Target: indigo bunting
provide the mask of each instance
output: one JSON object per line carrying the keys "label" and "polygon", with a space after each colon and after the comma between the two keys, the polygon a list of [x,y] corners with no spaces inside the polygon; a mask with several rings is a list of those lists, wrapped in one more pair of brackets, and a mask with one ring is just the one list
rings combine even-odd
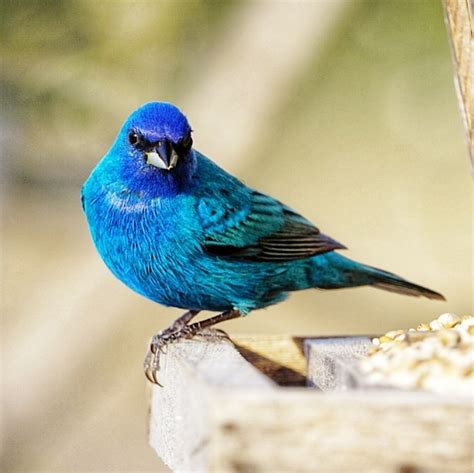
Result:
{"label": "indigo bunting", "polygon": [[[394,274],[353,261],[336,252],[347,247],[323,233],[308,220],[286,205],[271,197],[248,187],[192,147],[191,128],[187,119],[176,106],[168,103],[152,102],[144,105],[132,113],[125,122],[111,148],[94,169],[82,188],[82,203],[93,241],[102,259],[115,276],[134,291],[162,305],[188,310],[169,327],[152,338],[145,362],[145,372],[150,381],[157,382],[156,373],[159,367],[159,354],[164,345],[179,339],[192,337],[202,329],[282,301],[293,291],[311,288],[332,289],[362,286],[371,286],[393,292],[432,299],[444,299],[441,294],[410,282]],[[202,310],[216,311],[218,315],[196,323],[189,323]]]}

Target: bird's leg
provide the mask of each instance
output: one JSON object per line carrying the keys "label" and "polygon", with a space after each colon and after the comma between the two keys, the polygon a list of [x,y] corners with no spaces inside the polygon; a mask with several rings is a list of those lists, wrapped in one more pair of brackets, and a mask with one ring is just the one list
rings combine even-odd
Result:
{"label": "bird's leg", "polygon": [[199,311],[189,311],[179,318],[170,326],[152,338],[144,363],[144,368],[145,374],[148,380],[153,383],[161,386],[157,379],[156,375],[159,370],[159,358],[165,346],[183,339],[190,339],[203,329],[208,328],[218,323],[236,318],[242,315],[240,311],[234,309],[222,313],[199,322],[187,325]]}
{"label": "bird's leg", "polygon": [[190,310],[179,317],[168,327],[158,335],[168,335],[172,333],[178,332],[180,330],[190,322],[200,311],[196,311]]}
{"label": "bird's leg", "polygon": [[242,316],[242,313],[236,309],[230,310],[209,318],[186,326],[184,329],[192,333],[191,337],[197,334],[201,330],[215,325],[222,322],[237,318]]}

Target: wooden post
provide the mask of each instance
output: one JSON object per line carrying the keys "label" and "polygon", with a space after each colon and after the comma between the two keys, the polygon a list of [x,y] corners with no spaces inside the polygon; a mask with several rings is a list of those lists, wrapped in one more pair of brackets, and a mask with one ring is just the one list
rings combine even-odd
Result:
{"label": "wooden post", "polygon": [[[164,387],[151,386],[150,444],[164,461],[176,472],[313,472],[435,472],[470,473],[472,464],[472,400],[418,392],[387,390],[350,390],[345,377],[337,374],[331,378],[328,373],[354,366],[354,357],[366,350],[368,339],[363,337],[342,337],[315,339],[282,336],[270,337],[235,337],[234,344],[224,338],[211,341],[191,340],[172,345],[162,357],[160,380]],[[301,385],[307,377],[313,385],[325,387],[326,391]]]}
{"label": "wooden post", "polygon": [[474,73],[473,6],[470,0],[443,0],[445,18],[448,34],[452,49],[452,53],[455,72],[455,84],[459,103],[464,124],[471,162],[474,172],[474,133],[473,129],[474,117]]}

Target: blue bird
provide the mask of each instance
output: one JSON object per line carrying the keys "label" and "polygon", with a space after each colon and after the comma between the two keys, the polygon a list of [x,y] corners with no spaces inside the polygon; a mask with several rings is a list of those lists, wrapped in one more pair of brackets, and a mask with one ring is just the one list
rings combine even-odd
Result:
{"label": "blue bird", "polygon": [[[394,274],[350,260],[335,251],[347,248],[324,233],[297,212],[275,199],[248,187],[192,147],[191,128],[186,117],[171,103],[153,102],[144,105],[132,113],[125,122],[111,148],[94,169],[82,188],[82,203],[93,241],[102,259],[115,276],[134,291],[162,305],[188,310],[168,328],[153,337],[145,362],[145,373],[152,382],[157,382],[156,373],[159,367],[159,354],[163,346],[178,339],[191,337],[204,328],[283,301],[290,292],[309,288],[332,289],[362,286],[371,286],[396,293],[444,300],[441,294],[410,282]],[[202,310],[216,311],[218,315],[196,323],[189,323]]]}

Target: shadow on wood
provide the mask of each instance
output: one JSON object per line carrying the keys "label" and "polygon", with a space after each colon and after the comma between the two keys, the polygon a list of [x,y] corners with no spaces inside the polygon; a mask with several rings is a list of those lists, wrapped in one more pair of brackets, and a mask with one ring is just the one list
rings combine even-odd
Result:
{"label": "shadow on wood", "polygon": [[305,386],[307,382],[307,373],[306,360],[304,354],[304,344],[305,338],[301,337],[280,336],[276,335],[275,336],[243,337],[233,337],[232,341],[242,357],[263,374],[279,385],[284,386]]}

